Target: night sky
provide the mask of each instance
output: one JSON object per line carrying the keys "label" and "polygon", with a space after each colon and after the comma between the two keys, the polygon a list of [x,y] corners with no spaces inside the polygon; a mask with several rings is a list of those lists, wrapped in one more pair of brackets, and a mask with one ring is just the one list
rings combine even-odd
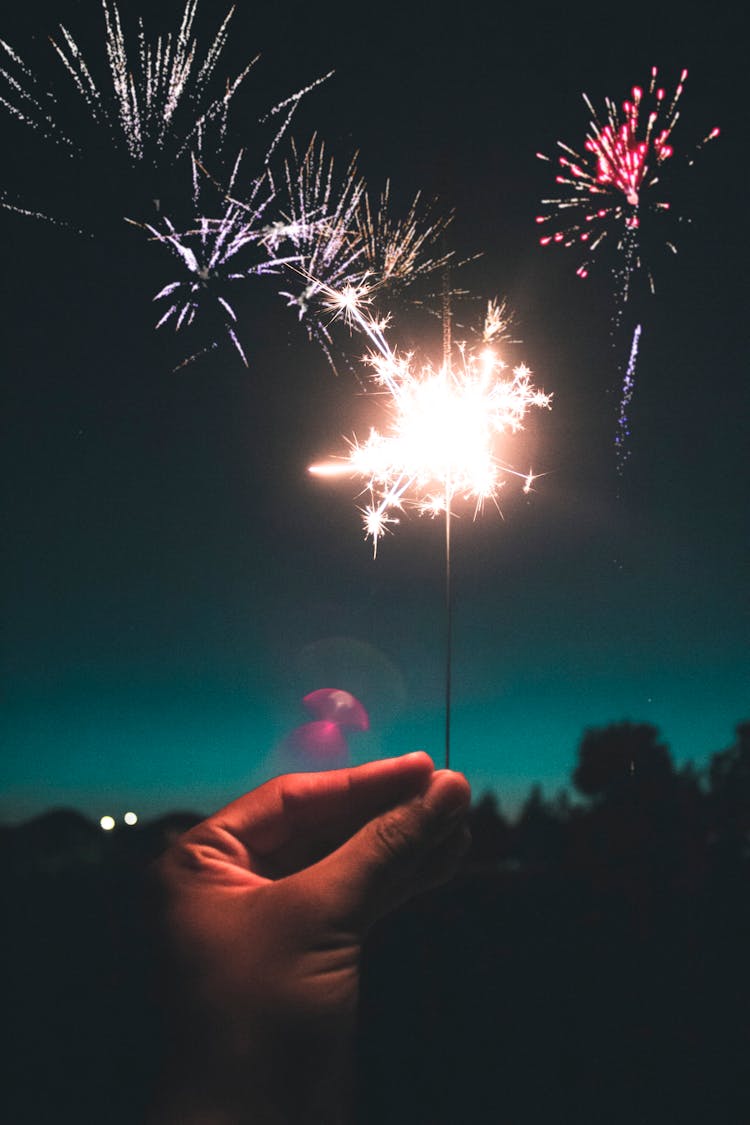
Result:
{"label": "night sky", "polygon": [[[543,473],[530,497],[509,485],[499,514],[461,511],[454,525],[453,761],[479,793],[491,788],[511,811],[538,781],[548,795],[568,785],[583,729],[626,719],[656,724],[678,763],[705,764],[750,714],[749,659],[747,153],[744,35],[739,7],[694,5],[464,5],[431,17],[415,4],[376,8],[238,2],[225,71],[263,53],[232,118],[235,135],[275,101],[334,68],[335,76],[305,99],[289,133],[302,145],[316,129],[343,165],[354,150],[372,189],[391,176],[394,202],[405,210],[417,190],[456,214],[449,241],[459,257],[482,254],[454,276],[478,297],[506,296],[516,312],[515,362],[523,359],[554,398],[551,413],[537,412],[509,451],[511,463]],[[305,470],[379,417],[352,373],[335,374],[271,284],[248,289],[238,303],[249,368],[227,346],[175,374],[175,336],[168,327],[156,333],[153,295],[170,277],[170,263],[132,227],[105,221],[108,198],[93,207],[97,240],[2,211],[3,535],[2,749],[0,819],[10,823],[62,804],[96,817],[132,808],[145,817],[182,807],[206,812],[294,763],[282,748],[290,731],[308,718],[300,699],[320,687],[354,692],[370,713],[371,730],[350,737],[352,762],[424,748],[439,761],[444,748],[443,523],[410,517],[381,543],[376,561],[362,535],[352,482],[316,482]],[[576,278],[574,252],[540,247],[534,218],[551,186],[551,167],[534,158],[560,138],[580,146],[588,117],[580,94],[621,101],[654,64],[671,91],[684,65],[689,71],[674,148],[687,153],[717,123],[723,135],[672,180],[674,199],[691,219],[678,228],[679,255],[669,255],[657,231],[644,232],[643,251],[655,270],[656,294],[636,289],[624,322],[643,325],[627,465],[618,476],[614,447],[622,347],[611,343],[612,284],[606,255],[584,283]],[[96,53],[102,17],[95,0],[33,1],[3,14],[0,36],[54,71],[43,37],[62,21]],[[0,121],[4,183],[51,207],[75,190],[49,175],[43,149],[10,121]],[[402,306],[394,319],[393,340],[440,354],[440,323]],[[148,28],[174,26],[182,6],[161,1],[148,7]],[[204,41],[215,32],[226,5],[202,0],[198,27]],[[477,317],[477,301],[456,306],[456,332]],[[354,359],[362,342],[338,337]]]}

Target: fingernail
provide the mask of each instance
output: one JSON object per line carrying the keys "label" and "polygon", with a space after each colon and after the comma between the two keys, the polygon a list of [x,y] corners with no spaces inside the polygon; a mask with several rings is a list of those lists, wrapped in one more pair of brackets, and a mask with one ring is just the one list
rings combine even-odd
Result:
{"label": "fingernail", "polygon": [[419,762],[421,765],[428,756],[425,751],[412,751],[414,752],[409,752],[401,756],[402,760],[410,764]]}

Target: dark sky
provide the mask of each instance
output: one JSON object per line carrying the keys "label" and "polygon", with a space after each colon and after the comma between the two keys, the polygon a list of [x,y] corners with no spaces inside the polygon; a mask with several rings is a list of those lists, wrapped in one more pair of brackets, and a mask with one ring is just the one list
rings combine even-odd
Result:
{"label": "dark sky", "polygon": [[[301,145],[316,129],[343,164],[355,148],[371,188],[392,177],[394,201],[405,208],[417,190],[456,213],[450,240],[458,255],[482,254],[461,272],[461,282],[479,297],[507,296],[517,313],[518,354],[554,399],[552,412],[534,417],[516,451],[544,475],[528,499],[509,489],[502,514],[456,520],[454,539],[453,760],[479,792],[490,787],[512,809],[536,780],[550,793],[567,784],[583,729],[625,719],[655,723],[678,761],[704,764],[749,716],[748,614],[747,135],[740,10],[679,5],[579,6],[465,5],[432,17],[416,4],[377,8],[240,3],[232,23],[227,70],[262,52],[232,125],[238,139],[275,100],[334,68],[335,76],[305,99],[290,132]],[[3,213],[3,620],[1,818],[10,822],[58,804],[117,816],[130,806],[146,816],[181,805],[207,811],[288,765],[278,746],[305,718],[300,698],[320,686],[355,692],[370,712],[371,730],[350,739],[353,762],[423,747],[441,759],[443,734],[443,542],[440,522],[411,519],[382,543],[376,562],[361,533],[352,485],[313,482],[306,465],[341,448],[341,435],[370,422],[370,405],[352,374],[335,375],[271,286],[238,303],[250,369],[227,347],[175,375],[170,329],[155,333],[151,299],[170,271],[138,231],[108,219],[117,187],[90,205],[100,236],[88,241],[46,224]],[[676,160],[717,123],[723,135],[671,181],[676,203],[692,221],[679,224],[677,258],[644,231],[643,251],[656,272],[656,295],[637,290],[625,313],[623,331],[643,325],[627,468],[618,477],[613,446],[623,345],[611,343],[612,281],[605,256],[586,283],[576,279],[573,252],[539,247],[534,217],[550,187],[550,167],[534,158],[560,138],[582,144],[587,116],[580,94],[620,101],[656,65],[670,90],[684,65],[690,71],[675,137]],[[3,182],[50,206],[87,195],[110,159],[105,137],[80,190],[50,174],[54,159],[10,122],[2,121]],[[0,36],[53,72],[44,37],[61,19],[97,58],[102,13],[94,2],[32,3],[3,15]],[[400,309],[394,338],[440,350],[440,325]],[[202,0],[198,29],[207,40],[225,12],[223,4]],[[147,26],[175,24],[180,7],[150,4]]]}

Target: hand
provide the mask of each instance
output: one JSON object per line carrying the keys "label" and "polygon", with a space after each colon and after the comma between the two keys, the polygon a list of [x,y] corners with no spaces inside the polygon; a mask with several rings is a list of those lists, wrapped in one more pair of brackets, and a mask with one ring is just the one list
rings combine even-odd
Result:
{"label": "hand", "polygon": [[469,783],[459,773],[435,769],[427,754],[417,753],[347,769],[279,777],[240,798],[181,837],[157,864],[172,1050],[155,1122],[185,1125],[272,1125],[336,1125],[349,1120],[361,944],[368,930],[379,918],[420,891],[439,885],[451,875],[470,842],[464,820],[470,797]]}

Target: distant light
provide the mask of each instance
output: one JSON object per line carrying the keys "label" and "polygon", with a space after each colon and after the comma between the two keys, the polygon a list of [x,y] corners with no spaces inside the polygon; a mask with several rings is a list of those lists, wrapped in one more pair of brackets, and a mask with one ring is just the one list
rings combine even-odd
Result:
{"label": "distant light", "polygon": [[114,828],[116,823],[114,818],[110,815],[106,815],[101,817],[99,823],[101,828],[105,831],[110,831]]}
{"label": "distant light", "polygon": [[124,814],[124,821],[127,825],[131,826],[135,825],[138,821],[138,817],[136,813],[131,811],[129,811]]}

